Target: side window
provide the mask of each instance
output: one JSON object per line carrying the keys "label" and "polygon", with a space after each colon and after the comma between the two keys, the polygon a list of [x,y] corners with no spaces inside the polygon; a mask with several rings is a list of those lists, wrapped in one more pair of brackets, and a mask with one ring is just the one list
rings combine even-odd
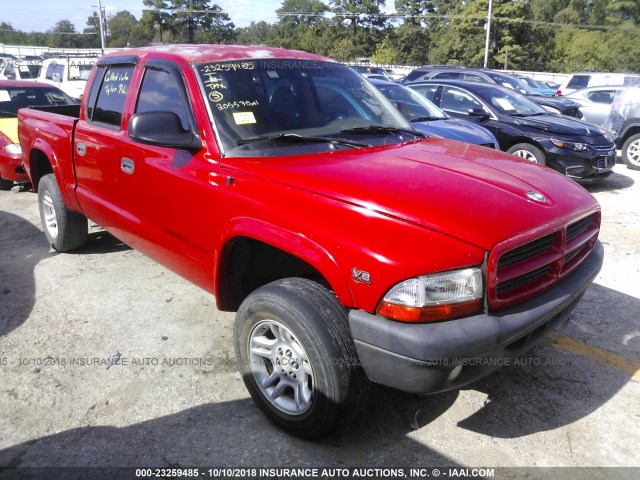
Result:
{"label": "side window", "polygon": [[[60,81],[63,79],[64,69],[64,65],[61,64],[54,61],[52,61],[47,67],[46,75],[46,79],[56,81]],[[57,74],[56,78],[53,77]]]}
{"label": "side window", "polygon": [[461,78],[463,74],[459,72],[444,72],[437,74],[432,77],[434,79],[459,79]]}
{"label": "side window", "polygon": [[435,97],[437,89],[437,85],[428,85],[430,86],[425,86],[411,87],[417,92],[425,97],[432,102],[435,103]]}
{"label": "side window", "polygon": [[180,86],[175,76],[168,72],[151,68],[147,68],[142,83],[135,113],[169,111],[177,114],[180,117],[184,130],[190,130],[189,113],[189,109],[184,100]]}
{"label": "side window", "polygon": [[444,87],[441,103],[441,109],[459,113],[468,114],[468,109],[483,109],[483,106],[470,95],[463,91],[449,87]]}
{"label": "side window", "polygon": [[[134,65],[108,65],[100,83],[100,75],[96,76],[94,83],[94,87],[90,93],[88,113],[88,120],[95,122],[106,124],[107,126],[119,128],[120,126],[127,93],[133,75]],[[95,106],[90,108],[94,101],[95,96]],[[100,85],[99,89],[95,86],[99,83]]]}
{"label": "side window", "polygon": [[3,75],[7,76],[8,77],[12,76],[11,78],[15,79],[15,69],[12,63],[11,62],[7,62],[6,68],[4,70]]}
{"label": "side window", "polygon": [[611,104],[615,95],[615,90],[601,90],[599,91],[594,91],[589,93],[588,98],[592,101],[596,103]]}
{"label": "side window", "polygon": [[587,87],[589,82],[590,76],[588,75],[574,75],[568,83],[566,88],[570,88],[577,89]]}
{"label": "side window", "polygon": [[467,81],[480,82],[486,82],[486,81],[482,76],[472,73],[464,73],[461,78]]}

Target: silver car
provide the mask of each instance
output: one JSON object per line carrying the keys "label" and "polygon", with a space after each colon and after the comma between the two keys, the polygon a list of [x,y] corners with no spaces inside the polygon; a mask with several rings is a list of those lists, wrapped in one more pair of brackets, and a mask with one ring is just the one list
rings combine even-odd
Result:
{"label": "silver car", "polygon": [[595,125],[602,126],[609,115],[611,109],[611,105],[617,93],[623,89],[623,86],[597,86],[593,87],[589,87],[576,90],[564,96],[580,104],[580,111],[582,112],[584,121]]}

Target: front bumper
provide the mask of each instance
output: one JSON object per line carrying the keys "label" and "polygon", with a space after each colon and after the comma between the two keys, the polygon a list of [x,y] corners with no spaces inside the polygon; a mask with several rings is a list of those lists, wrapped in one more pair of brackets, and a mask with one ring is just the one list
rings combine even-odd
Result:
{"label": "front bumper", "polygon": [[604,255],[602,244],[598,242],[584,262],[569,276],[544,293],[513,307],[493,314],[485,313],[445,322],[418,324],[405,324],[357,310],[352,310],[349,315],[349,323],[362,367],[371,381],[404,391],[415,393],[433,393],[458,388],[481,378],[503,366],[509,365],[511,360],[525,353],[549,333],[565,321],[600,270]]}
{"label": "front bumper", "polygon": [[544,145],[547,157],[547,165],[562,174],[580,183],[590,183],[599,181],[611,175],[616,162],[616,152],[615,148],[612,144],[610,148],[597,151],[591,150],[587,152],[570,152],[564,149],[557,148],[550,142]]}
{"label": "front bumper", "polygon": [[18,182],[29,182],[29,178],[24,169],[22,162],[22,156],[19,154],[10,154],[6,152],[0,146],[0,177],[7,180]]}

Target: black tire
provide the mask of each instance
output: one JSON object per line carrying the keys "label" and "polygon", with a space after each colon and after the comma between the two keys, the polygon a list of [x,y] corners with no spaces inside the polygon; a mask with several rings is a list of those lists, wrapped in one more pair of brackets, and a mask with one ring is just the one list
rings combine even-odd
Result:
{"label": "black tire", "polygon": [[300,278],[289,278],[276,281],[259,288],[246,298],[237,312],[234,333],[237,364],[247,389],[258,406],[273,423],[288,433],[305,438],[319,438],[351,423],[366,394],[368,382],[362,371],[348,326],[347,311],[330,291],[313,281]]}
{"label": "black tire", "polygon": [[40,179],[38,189],[38,202],[42,224],[48,242],[56,251],[65,252],[80,248],[86,243],[88,236],[88,222],[86,217],[80,213],[67,209],[53,174],[47,174]]}
{"label": "black tire", "polygon": [[13,187],[14,183],[13,181],[7,180],[0,177],[0,190],[9,190]]}
{"label": "black tire", "polygon": [[546,159],[543,151],[531,144],[525,143],[520,143],[514,145],[507,150],[507,153],[513,154],[527,160],[537,163],[541,165],[546,165]]}
{"label": "black tire", "polygon": [[622,157],[624,162],[629,169],[636,170],[640,170],[640,133],[631,136],[625,141],[622,147]]}

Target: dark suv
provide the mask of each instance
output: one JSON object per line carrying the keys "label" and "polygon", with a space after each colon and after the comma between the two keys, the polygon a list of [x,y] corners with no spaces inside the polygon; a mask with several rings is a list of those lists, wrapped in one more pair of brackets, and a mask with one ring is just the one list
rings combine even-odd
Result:
{"label": "dark suv", "polygon": [[557,113],[581,119],[582,115],[579,104],[568,99],[545,95],[541,95],[519,78],[508,73],[487,69],[464,67],[430,66],[424,66],[413,70],[401,82],[406,85],[427,80],[459,80],[497,84],[510,88],[528,97],[551,113]]}

